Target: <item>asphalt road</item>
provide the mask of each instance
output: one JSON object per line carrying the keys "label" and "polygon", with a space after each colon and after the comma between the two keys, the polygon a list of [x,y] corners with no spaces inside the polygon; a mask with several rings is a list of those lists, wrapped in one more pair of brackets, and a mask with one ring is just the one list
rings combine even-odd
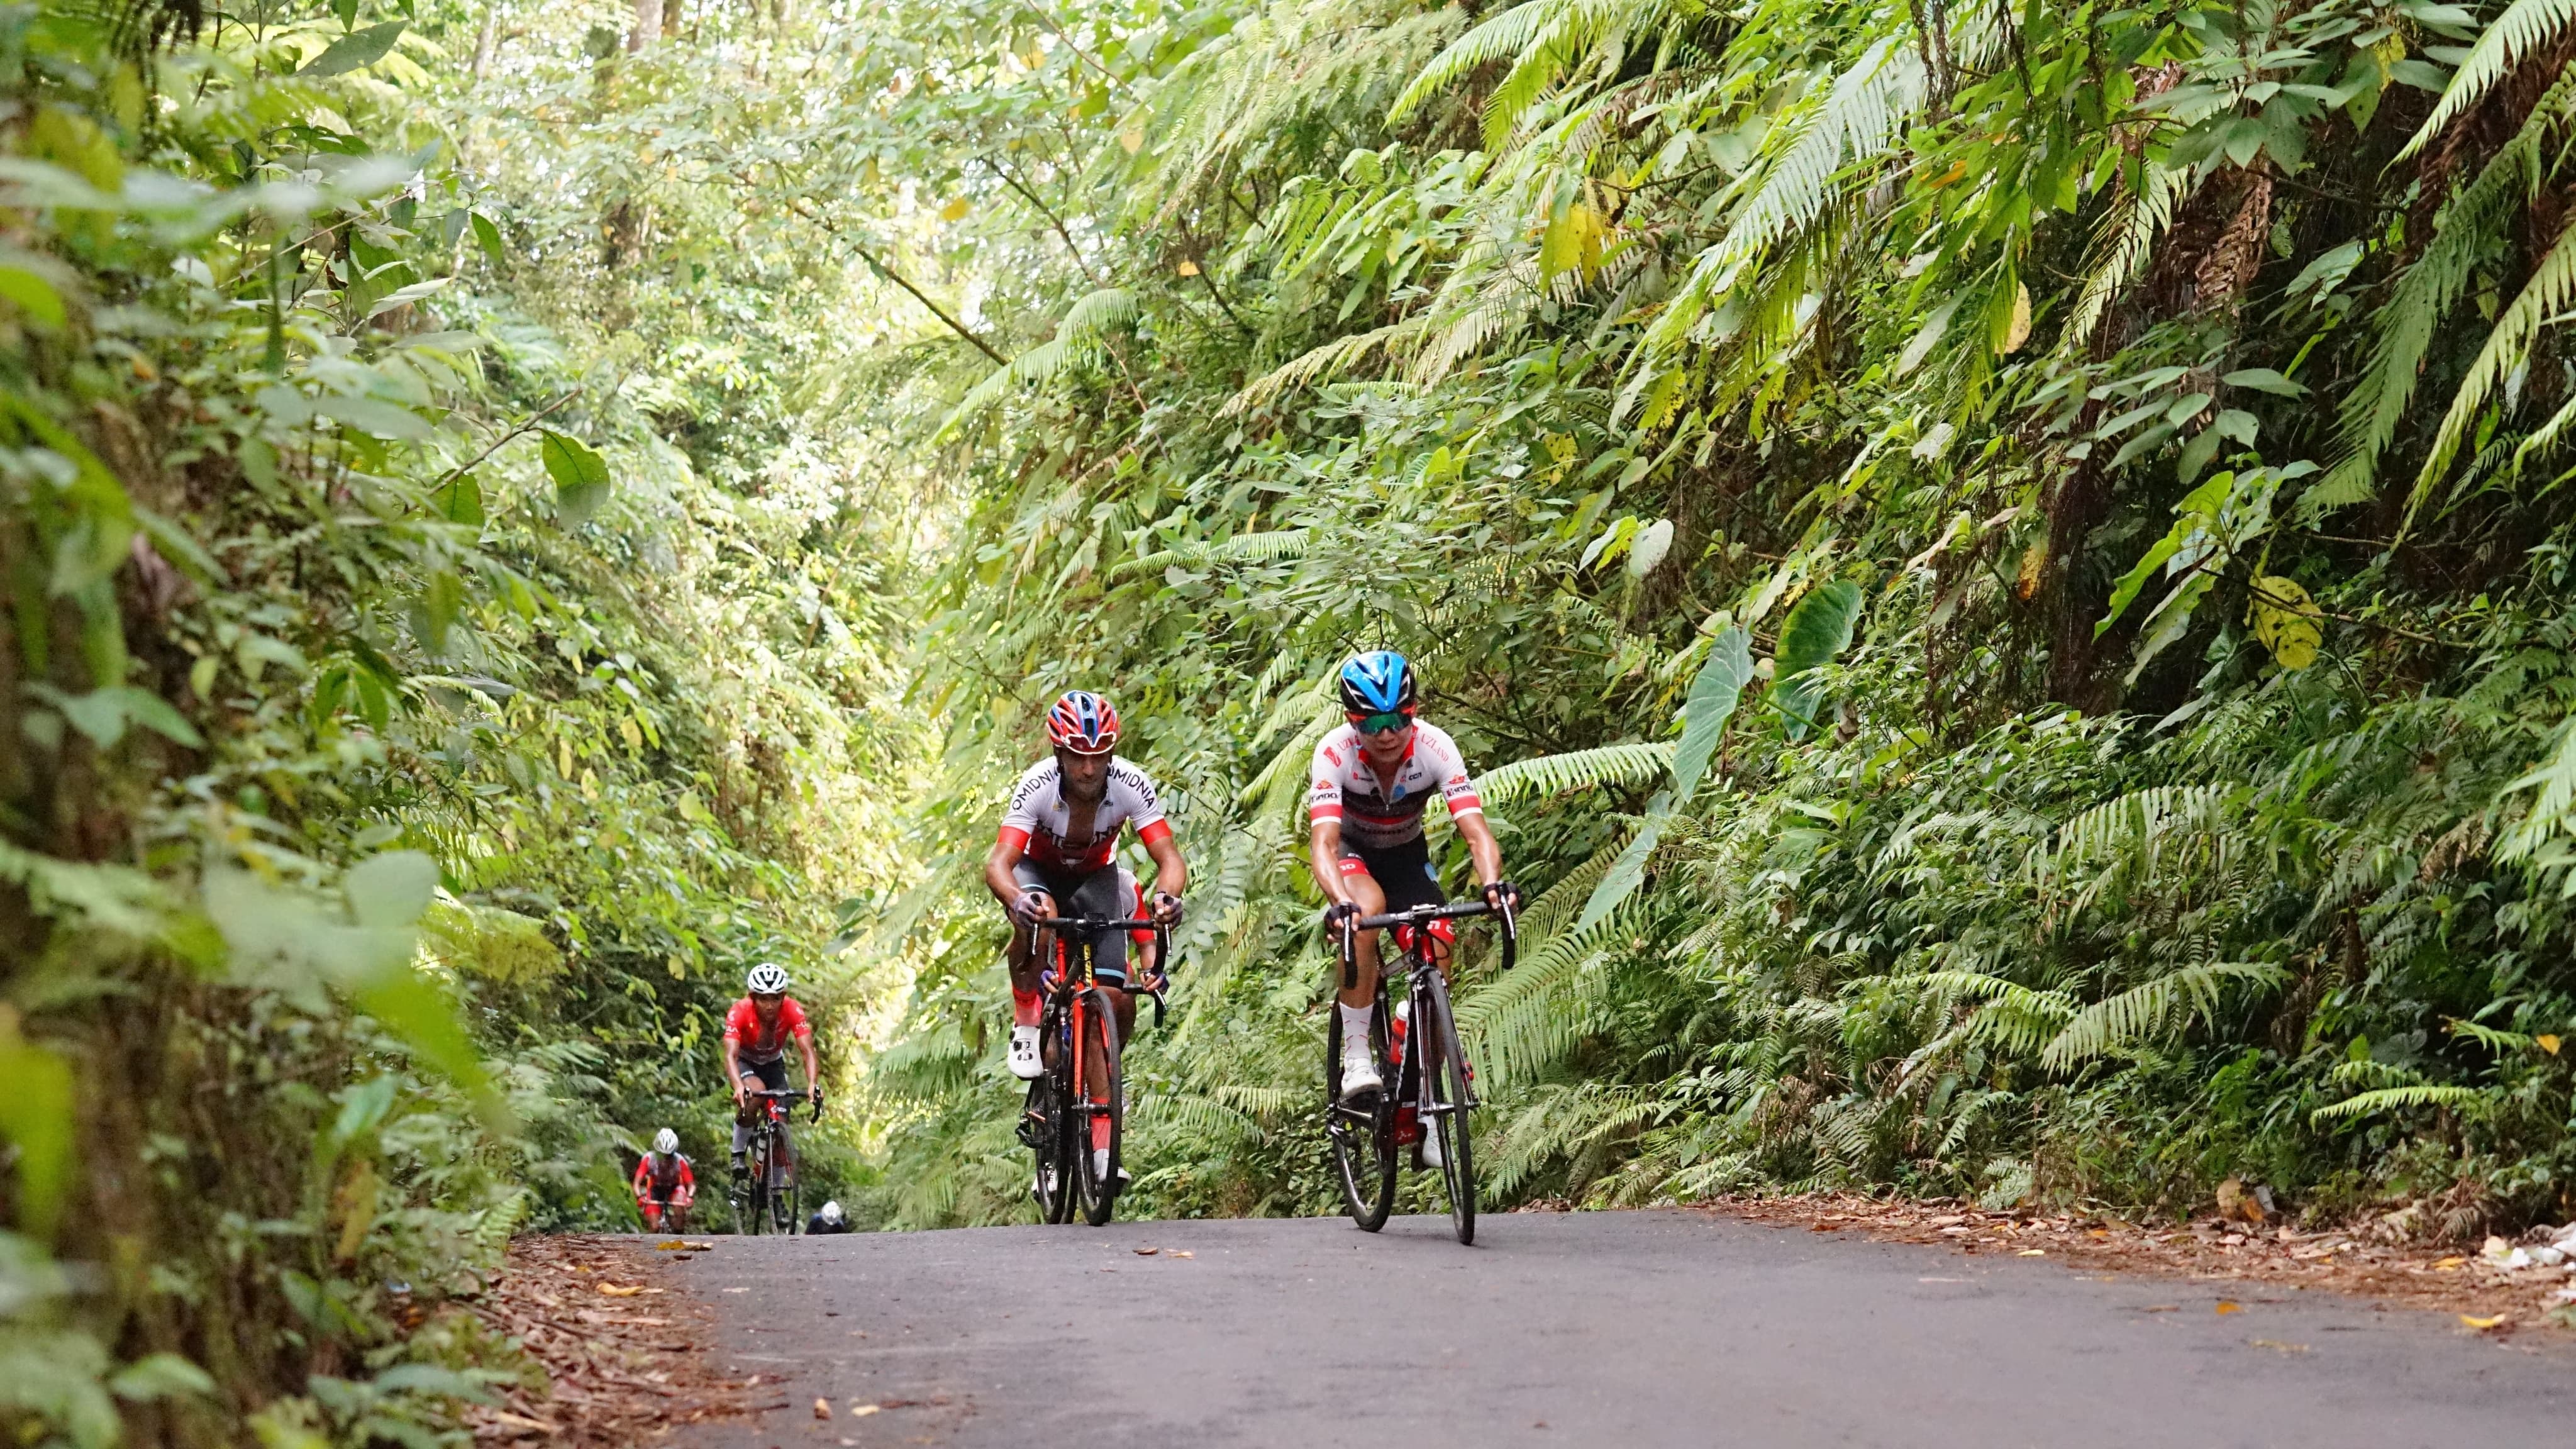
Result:
{"label": "asphalt road", "polygon": [[[2318,1295],[2249,1296],[2255,1286],[2077,1274],[2048,1263],[1773,1228],[1688,1211],[1485,1217],[1474,1249],[1453,1242],[1444,1219],[1397,1219],[1375,1237],[1331,1219],[1120,1223],[1105,1229],[1028,1227],[815,1238],[725,1238],[682,1271],[720,1314],[723,1363],[787,1379],[757,1423],[698,1426],[669,1441],[686,1449],[922,1444],[1032,1449],[1187,1446],[2008,1446],[2531,1446],[2567,1444],[2576,1421],[2576,1351],[2535,1336],[2499,1342],[2464,1334],[2450,1318]],[[812,1417],[817,1395],[832,1401],[830,1422]]]}

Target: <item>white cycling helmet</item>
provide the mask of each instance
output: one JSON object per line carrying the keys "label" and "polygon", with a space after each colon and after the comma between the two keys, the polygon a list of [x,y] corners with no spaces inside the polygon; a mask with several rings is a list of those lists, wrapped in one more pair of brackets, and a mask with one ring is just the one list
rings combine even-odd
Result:
{"label": "white cycling helmet", "polygon": [[762,963],[752,968],[748,975],[746,983],[747,989],[751,994],[775,994],[787,992],[790,978],[782,967],[773,963]]}
{"label": "white cycling helmet", "polygon": [[659,1131],[653,1140],[653,1151],[657,1154],[666,1156],[676,1153],[678,1146],[678,1140],[674,1130],[666,1128]]}
{"label": "white cycling helmet", "polygon": [[844,1221],[844,1214],[842,1209],[836,1200],[826,1202],[820,1210],[818,1216],[825,1225],[838,1226]]}

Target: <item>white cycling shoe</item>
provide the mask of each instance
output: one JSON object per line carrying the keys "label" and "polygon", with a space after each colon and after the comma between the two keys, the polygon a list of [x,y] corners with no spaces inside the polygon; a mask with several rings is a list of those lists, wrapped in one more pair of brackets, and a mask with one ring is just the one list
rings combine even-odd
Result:
{"label": "white cycling shoe", "polygon": [[[1092,1175],[1095,1181],[1105,1177],[1108,1172],[1109,1153],[1107,1148],[1093,1148],[1092,1153]],[[1122,1165],[1116,1172],[1117,1185],[1122,1189],[1132,1181],[1132,1174]]]}
{"label": "white cycling shoe", "polygon": [[1441,1168],[1446,1165],[1436,1127],[1429,1120],[1421,1122],[1421,1135],[1418,1140],[1421,1159],[1425,1166],[1432,1168]]}
{"label": "white cycling shoe", "polygon": [[1015,1026],[1011,1033],[1008,1055],[1008,1068],[1014,1076],[1022,1080],[1033,1080],[1043,1075],[1044,1069],[1040,1047],[1040,1029],[1036,1026]]}
{"label": "white cycling shoe", "polygon": [[1363,1045],[1358,1051],[1346,1049],[1342,1058],[1341,1081],[1341,1094],[1346,1099],[1381,1089],[1384,1083],[1371,1055]]}

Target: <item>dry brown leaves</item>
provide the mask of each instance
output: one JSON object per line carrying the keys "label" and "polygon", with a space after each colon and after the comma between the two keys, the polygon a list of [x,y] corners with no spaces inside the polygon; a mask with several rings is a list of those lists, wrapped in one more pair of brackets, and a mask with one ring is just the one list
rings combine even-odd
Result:
{"label": "dry brown leaves", "polygon": [[497,1406],[474,1407],[467,1416],[477,1444],[572,1449],[627,1445],[664,1435],[677,1425],[744,1415],[753,1410],[762,1375],[736,1381],[716,1373],[704,1350],[715,1330],[711,1310],[688,1299],[672,1268],[686,1253],[656,1251],[647,1241],[590,1236],[524,1236],[512,1242],[501,1279],[474,1307],[497,1330],[518,1339],[545,1370],[551,1386],[541,1394],[511,1389]]}
{"label": "dry brown leaves", "polygon": [[1986,1211],[1951,1200],[1882,1200],[1844,1193],[1774,1198],[1724,1197],[1696,1205],[1728,1215],[1819,1232],[1857,1230],[1876,1240],[1947,1245],[1968,1254],[2043,1257],[2072,1267],[2344,1293],[2481,1320],[2472,1326],[2493,1334],[2529,1330],[2565,1331],[2551,1298],[2576,1279],[2564,1269],[2505,1272],[2460,1249],[2371,1244],[2346,1231],[2302,1232],[2287,1226],[2252,1226],[2210,1217],[2177,1227],[2138,1225],[2115,1218]]}

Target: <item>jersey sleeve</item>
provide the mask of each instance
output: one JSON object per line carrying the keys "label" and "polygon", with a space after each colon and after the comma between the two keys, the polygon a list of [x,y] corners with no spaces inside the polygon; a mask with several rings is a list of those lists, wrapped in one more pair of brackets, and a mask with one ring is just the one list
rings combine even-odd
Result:
{"label": "jersey sleeve", "polygon": [[1309,815],[1311,821],[1340,820],[1343,813],[1342,771],[1346,763],[1342,752],[1353,747],[1344,737],[1347,731],[1331,731],[1319,741],[1313,754],[1310,769]]}
{"label": "jersey sleeve", "polygon": [[640,1194],[646,1190],[650,1174],[651,1157],[649,1153],[639,1157],[632,1184],[635,1191]]}
{"label": "jersey sleeve", "polygon": [[1038,826],[1038,801],[1042,793],[1043,761],[1041,766],[1024,773],[1010,795],[997,837],[999,842],[1016,849],[1025,847]]}
{"label": "jersey sleeve", "polygon": [[800,1004],[791,997],[782,1002],[781,1013],[781,1027],[801,1040],[810,1040],[812,1036],[812,1027]]}
{"label": "jersey sleeve", "polygon": [[1441,741],[1440,788],[1452,818],[1469,813],[1482,814],[1481,800],[1463,759],[1463,755],[1451,738],[1444,734]]}
{"label": "jersey sleeve", "polygon": [[745,998],[736,1002],[728,1012],[725,1019],[722,1037],[724,1041],[738,1043],[744,1041],[750,1023],[746,1020],[751,1010],[750,1002]]}
{"label": "jersey sleeve", "polygon": [[688,1159],[680,1155],[677,1159],[679,1185],[683,1188],[694,1188],[694,1175]]}
{"label": "jersey sleeve", "polygon": [[1128,803],[1129,821],[1136,829],[1139,839],[1150,845],[1173,834],[1160,804],[1158,791],[1153,781],[1140,769],[1128,764],[1125,768],[1126,783],[1133,798]]}

